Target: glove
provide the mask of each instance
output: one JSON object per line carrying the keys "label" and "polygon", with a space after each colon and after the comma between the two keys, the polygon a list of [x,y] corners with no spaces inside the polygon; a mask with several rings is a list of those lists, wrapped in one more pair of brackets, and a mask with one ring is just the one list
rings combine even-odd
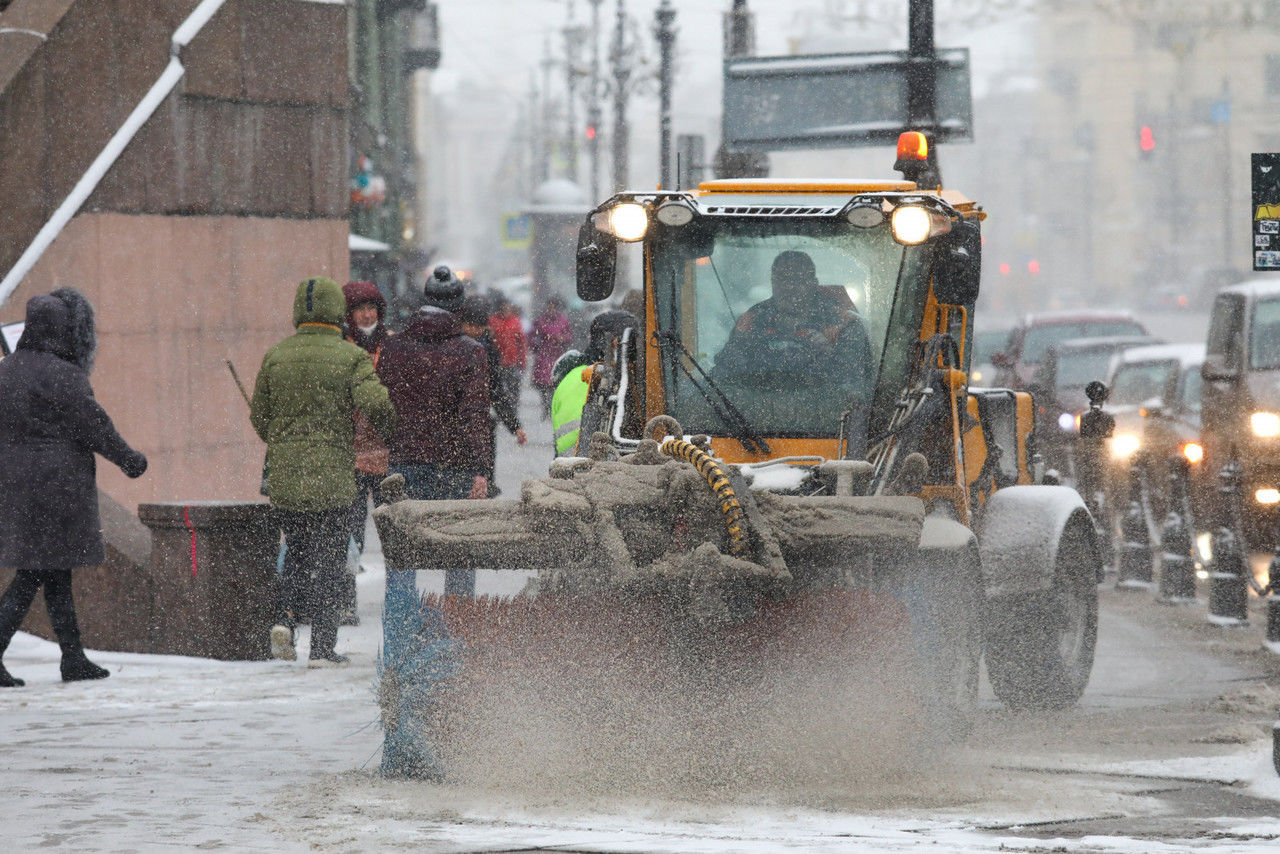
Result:
{"label": "glove", "polygon": [[135,479],[141,476],[146,470],[148,466],[147,458],[142,453],[135,451],[131,451],[124,461],[121,466],[122,471],[131,479]]}

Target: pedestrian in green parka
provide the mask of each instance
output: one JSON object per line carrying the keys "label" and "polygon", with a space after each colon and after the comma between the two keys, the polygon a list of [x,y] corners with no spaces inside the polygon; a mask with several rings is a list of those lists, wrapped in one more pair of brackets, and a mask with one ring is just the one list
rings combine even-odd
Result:
{"label": "pedestrian in green parka", "polygon": [[348,659],[336,653],[340,583],[345,567],[350,509],[356,497],[353,415],[358,409],[386,440],[394,429],[395,411],[367,352],[342,338],[341,326],[347,309],[340,285],[329,278],[308,278],[299,284],[292,309],[296,332],[267,351],[257,377],[251,404],[251,422],[258,435],[267,443],[268,495],[289,549],[298,560],[286,562],[277,622],[270,635],[273,656],[294,660],[294,607],[307,579],[312,577],[312,622],[310,666],[343,665]]}

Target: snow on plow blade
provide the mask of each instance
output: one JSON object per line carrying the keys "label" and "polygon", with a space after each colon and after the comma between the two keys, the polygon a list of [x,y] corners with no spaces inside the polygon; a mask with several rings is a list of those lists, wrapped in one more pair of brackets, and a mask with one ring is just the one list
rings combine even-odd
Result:
{"label": "snow on plow blade", "polygon": [[[383,675],[397,687],[382,691],[383,721],[399,721],[398,746],[412,728],[416,766],[476,781],[506,774],[514,760],[502,747],[515,708],[535,710],[538,723],[592,754],[583,732],[610,732],[614,742],[637,748],[628,761],[649,767],[656,751],[639,747],[659,717],[684,735],[702,733],[686,745],[721,744],[726,732],[749,721],[756,750],[774,753],[773,770],[795,755],[794,746],[758,738],[757,723],[778,714],[800,715],[844,728],[911,717],[916,689],[903,675],[914,667],[910,620],[895,579],[916,556],[924,515],[920,500],[907,497],[806,497],[756,494],[749,554],[730,556],[721,504],[689,463],[668,461],[653,466],[600,461],[563,476],[526,481],[519,501],[400,501],[374,511],[390,575],[408,569],[537,569],[536,589],[506,600],[431,597],[419,606],[427,617],[416,620],[433,643],[458,640],[455,669],[425,668],[439,683],[413,688],[391,667]],[[519,740],[529,748],[529,774],[557,764],[531,758],[543,754],[526,731]],[[700,766],[727,773],[723,763],[760,761],[721,752]],[[877,756],[883,732],[861,746],[858,756]],[[398,766],[384,757],[384,769],[396,774]],[[496,751],[505,765],[482,759]],[[383,660],[393,659],[390,639]]]}

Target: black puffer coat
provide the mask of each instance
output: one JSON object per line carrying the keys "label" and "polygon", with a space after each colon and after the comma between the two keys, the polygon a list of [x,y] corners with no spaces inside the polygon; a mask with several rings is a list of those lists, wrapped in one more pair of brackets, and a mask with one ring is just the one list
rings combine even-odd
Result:
{"label": "black puffer coat", "polygon": [[0,566],[19,569],[64,570],[103,563],[104,553],[97,503],[95,451],[120,467],[129,477],[138,477],[146,470],[147,458],[127,445],[93,395],[88,376],[96,343],[91,305],[76,291],[64,288],[28,301],[24,333],[13,354],[0,361]]}

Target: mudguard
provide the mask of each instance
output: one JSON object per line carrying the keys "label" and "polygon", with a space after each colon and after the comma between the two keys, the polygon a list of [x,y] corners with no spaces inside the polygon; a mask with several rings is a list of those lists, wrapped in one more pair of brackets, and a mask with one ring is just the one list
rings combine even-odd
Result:
{"label": "mudguard", "polygon": [[988,600],[1052,590],[1054,585],[1056,559],[1062,534],[1071,523],[1085,525],[1089,539],[1093,542],[1093,522],[1081,497],[1074,489],[1062,486],[1031,485],[1005,487],[986,500],[976,527],[985,590]]}

